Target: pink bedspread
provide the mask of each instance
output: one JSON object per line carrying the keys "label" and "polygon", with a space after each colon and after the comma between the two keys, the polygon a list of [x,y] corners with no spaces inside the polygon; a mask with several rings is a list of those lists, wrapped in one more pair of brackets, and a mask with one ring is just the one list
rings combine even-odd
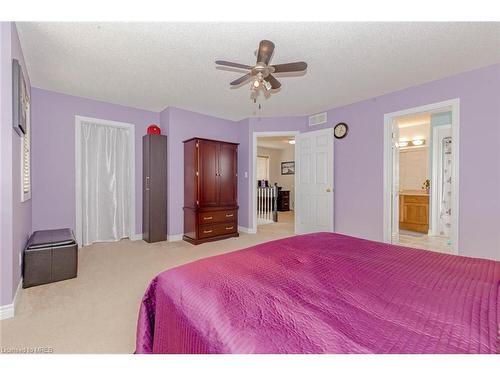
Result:
{"label": "pink bedspread", "polygon": [[152,281],[145,294],[141,304],[137,332],[136,353],[496,353],[499,349],[498,331],[499,311],[500,262],[448,255],[396,246],[330,233],[319,233],[292,237],[197,261],[163,272]]}

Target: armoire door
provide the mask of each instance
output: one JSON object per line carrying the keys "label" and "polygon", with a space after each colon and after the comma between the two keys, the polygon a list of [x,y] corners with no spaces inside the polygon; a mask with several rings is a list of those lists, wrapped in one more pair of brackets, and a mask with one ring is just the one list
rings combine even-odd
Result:
{"label": "armoire door", "polygon": [[220,143],[218,159],[218,175],[219,179],[218,183],[219,195],[219,205],[224,206],[237,206],[237,146],[233,144]]}
{"label": "armoire door", "polygon": [[199,190],[200,188],[199,197],[199,206],[202,207],[218,206],[218,170],[217,159],[219,144],[216,142],[211,141],[199,140],[198,146],[199,150],[199,179],[200,183]]}

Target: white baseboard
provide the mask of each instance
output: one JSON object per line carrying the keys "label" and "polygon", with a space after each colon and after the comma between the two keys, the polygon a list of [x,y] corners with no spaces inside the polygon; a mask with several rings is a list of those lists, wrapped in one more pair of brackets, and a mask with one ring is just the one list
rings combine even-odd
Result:
{"label": "white baseboard", "polygon": [[255,234],[256,232],[256,231],[250,228],[241,226],[238,226],[238,230],[241,232],[249,234]]}
{"label": "white baseboard", "polygon": [[[179,234],[167,235],[167,241],[170,242],[180,241],[183,240],[183,233]],[[238,229],[240,232],[249,233],[257,233],[254,231],[252,232],[250,228],[239,226],[238,225]],[[142,234],[136,234],[132,240],[142,240]]]}
{"label": "white baseboard", "polygon": [[15,316],[15,312],[17,305],[18,298],[19,292],[21,288],[22,282],[22,278],[21,278],[15,293],[13,302],[11,304],[0,306],[0,320],[12,318]]}
{"label": "white baseboard", "polygon": [[134,236],[130,239],[133,241],[142,240],[143,238],[143,234],[141,233],[140,233],[133,235]]}
{"label": "white baseboard", "polygon": [[[183,234],[176,234],[174,235],[167,235],[167,241],[170,242],[178,241],[182,240]],[[140,234],[136,234],[131,240],[135,241],[139,240],[143,240],[143,235],[141,232]]]}
{"label": "white baseboard", "polygon": [[167,235],[167,241],[170,242],[181,241],[183,238],[183,234],[175,234],[173,235]]}
{"label": "white baseboard", "polygon": [[12,304],[0,306],[0,320],[2,320],[12,318],[14,317],[15,310],[14,303],[10,303]]}

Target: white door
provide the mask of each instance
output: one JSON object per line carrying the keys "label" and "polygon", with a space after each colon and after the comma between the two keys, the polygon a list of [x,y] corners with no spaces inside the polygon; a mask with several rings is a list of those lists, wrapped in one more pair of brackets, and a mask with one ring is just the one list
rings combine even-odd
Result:
{"label": "white door", "polygon": [[399,234],[399,195],[400,165],[399,157],[400,153],[399,146],[399,129],[397,125],[396,121],[393,120],[392,133],[392,157],[393,165],[392,169],[393,173],[392,184],[391,190],[392,190],[392,235]]}
{"label": "white door", "polygon": [[334,231],[334,208],[333,175],[334,171],[333,140],[333,129],[327,129],[303,133],[299,134],[296,138],[296,209],[295,232],[298,234],[325,231]]}

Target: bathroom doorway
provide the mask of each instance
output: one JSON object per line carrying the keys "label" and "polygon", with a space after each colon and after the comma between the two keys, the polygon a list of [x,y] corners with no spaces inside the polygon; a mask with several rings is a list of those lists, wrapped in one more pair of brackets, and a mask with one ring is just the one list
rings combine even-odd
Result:
{"label": "bathroom doorway", "polygon": [[453,115],[458,116],[458,102],[452,101],[398,112],[386,115],[385,194],[385,226],[384,237],[385,241],[404,246],[448,253],[457,253],[458,202],[458,144],[458,118],[453,119]]}

